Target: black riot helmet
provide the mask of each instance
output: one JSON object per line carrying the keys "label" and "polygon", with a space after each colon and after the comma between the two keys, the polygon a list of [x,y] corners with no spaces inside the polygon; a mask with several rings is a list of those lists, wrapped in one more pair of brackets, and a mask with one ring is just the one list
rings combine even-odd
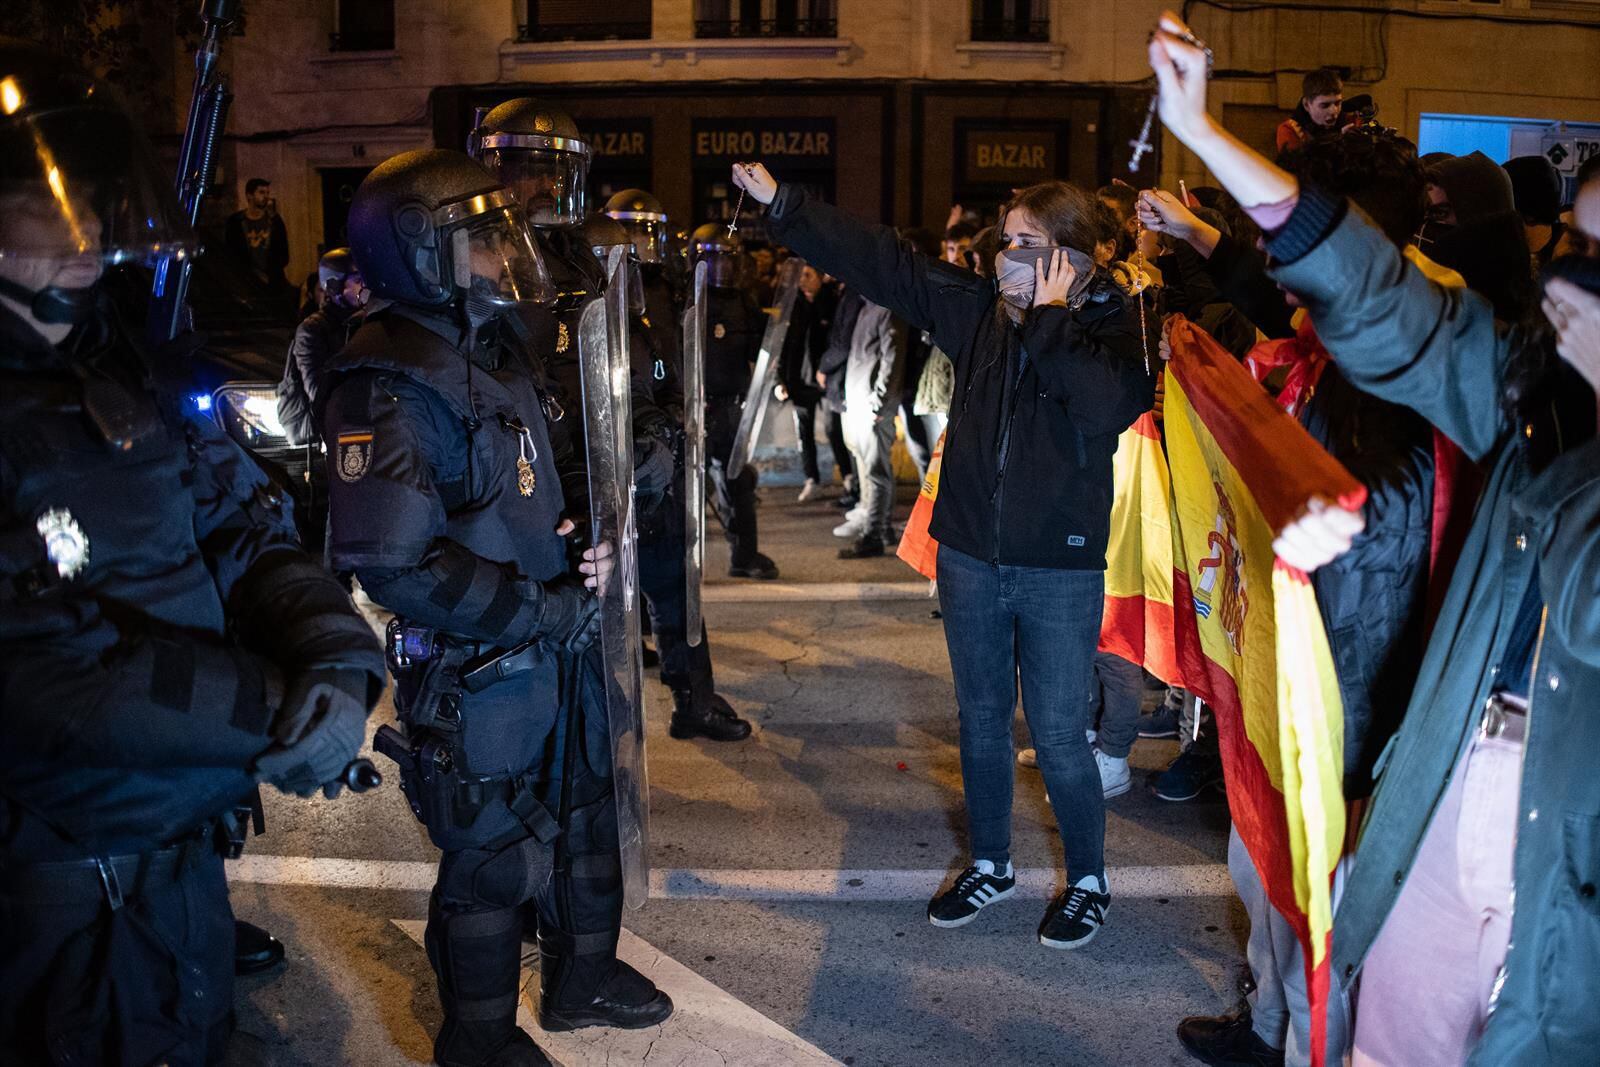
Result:
{"label": "black riot helmet", "polygon": [[105,267],[128,262],[151,263],[162,257],[185,258],[199,253],[199,243],[181,217],[169,179],[160,174],[140,128],[103,85],[36,44],[0,36],[0,293],[26,306],[39,323],[64,324],[86,321],[95,309],[94,287]]}
{"label": "black riot helmet", "polygon": [[731,287],[737,286],[742,279],[744,258],[740,238],[729,235],[725,224],[707,223],[697,228],[690,237],[690,269],[702,261],[708,263],[708,283],[714,286]]}
{"label": "black riot helmet", "polygon": [[469,150],[521,201],[532,226],[578,225],[586,214],[586,188],[591,151],[569,114],[534,98],[519,98],[501,104],[487,113],[470,137]]}
{"label": "black riot helmet", "polygon": [[580,228],[583,240],[592,250],[599,261],[608,267],[612,250],[617,247],[627,247],[626,267],[628,278],[630,312],[641,315],[645,309],[643,281],[632,237],[622,224],[604,214],[589,215]]}
{"label": "black riot helmet", "polygon": [[621,191],[613,195],[605,204],[604,213],[628,229],[639,259],[643,263],[663,263],[667,260],[668,217],[663,206],[653,194],[641,189],[634,188]]}
{"label": "black riot helmet", "polygon": [[459,151],[432,149],[406,152],[384,161],[358,186],[351,203],[348,225],[351,246],[367,286],[380,297],[415,306],[445,308],[460,302],[468,312],[481,314],[525,303],[546,303],[554,297],[549,274],[515,197],[478,163]]}

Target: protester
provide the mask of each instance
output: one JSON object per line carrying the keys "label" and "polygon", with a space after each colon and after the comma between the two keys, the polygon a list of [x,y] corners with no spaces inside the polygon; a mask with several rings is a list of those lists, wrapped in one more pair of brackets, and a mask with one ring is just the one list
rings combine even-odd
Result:
{"label": "protester", "polygon": [[909,327],[886,308],[867,299],[858,314],[852,336],[846,372],[843,427],[860,487],[860,501],[833,533],[852,542],[837,553],[840,559],[856,559],[882,556],[893,537],[894,476],[891,452],[895,437],[895,415],[907,354]]}
{"label": "protester", "polygon": [[[1400,722],[1422,652],[1424,609],[1434,511],[1434,452],[1431,428],[1416,413],[1354,387],[1328,359],[1310,319],[1294,337],[1256,346],[1249,357],[1259,379],[1279,369],[1288,372],[1278,401],[1368,489],[1364,529],[1344,554],[1311,577],[1339,682],[1344,718],[1344,797],[1353,802],[1370,796],[1374,762]],[[1247,1011],[1222,1017],[1185,1019],[1178,1030],[1187,1049],[1208,1063],[1274,1056],[1303,1067],[1311,1062],[1311,1023],[1304,957],[1295,931],[1267,899],[1259,876],[1236,831],[1230,837],[1229,866],[1251,921],[1248,951],[1256,986]],[[1422,225],[1424,174],[1409,143],[1367,127],[1316,140],[1280,158],[1284,167],[1304,182],[1351,197],[1402,252]],[[1141,198],[1141,217],[1146,228],[1188,237],[1199,223],[1175,196],[1146,192]],[[1340,1063],[1348,1046],[1348,1023],[1336,1004],[1330,1006],[1325,1063]],[[1236,269],[1224,291],[1249,304],[1269,281],[1264,260],[1256,259],[1257,280]]]}
{"label": "protester", "polygon": [[848,447],[844,426],[846,368],[849,360],[856,321],[865,302],[859,293],[840,284],[836,290],[836,300],[834,316],[828,332],[827,343],[818,364],[817,381],[824,394],[823,405],[827,415],[826,435],[832,455],[839,470],[842,492],[835,505],[848,513],[860,505],[860,476]]}
{"label": "protester", "polygon": [[1343,82],[1338,72],[1329,68],[1322,68],[1308,73],[1303,77],[1301,96],[1293,113],[1278,126],[1276,133],[1276,149],[1280,153],[1303,147],[1310,140],[1330,134],[1336,130],[1343,104]]}
{"label": "protester", "polygon": [[317,441],[313,412],[321,376],[329,360],[339,352],[357,327],[370,297],[350,250],[341,248],[326,253],[319,262],[318,289],[322,295],[320,306],[299,324],[285,360],[285,369],[276,392],[279,421],[284,427],[291,445],[306,445]]}
{"label": "protester", "polygon": [[972,244],[978,232],[977,228],[966,222],[958,222],[946,229],[942,249],[943,258],[946,262],[971,269],[973,265]]}
{"label": "protester", "polygon": [[[1590,993],[1600,958],[1589,901],[1600,878],[1600,855],[1591,845],[1600,796],[1591,756],[1600,743],[1600,719],[1581,713],[1600,685],[1600,616],[1593,578],[1600,570],[1600,446],[1595,437],[1600,342],[1600,181],[1581,186],[1574,215],[1588,247],[1550,268],[1541,310],[1516,330],[1497,326],[1490,305],[1475,293],[1439,287],[1347,201],[1296,179],[1243,145],[1207,114],[1204,56],[1180,37],[1184,26],[1169,13],[1149,48],[1160,85],[1162,122],[1262,221],[1277,280],[1303,303],[1342,373],[1357,387],[1414,408],[1492,470],[1393,749],[1388,754],[1331,937],[1331,976],[1347,992],[1361,972],[1353,1050],[1355,1064],[1587,1062],[1600,1035]],[[1331,506],[1295,522],[1278,544],[1294,566],[1316,567],[1349,543]],[[1559,728],[1529,730],[1534,700]]]}
{"label": "protester", "polygon": [[826,348],[828,333],[836,300],[831,287],[825,287],[823,275],[808,264],[803,268],[789,328],[780,355],[775,395],[778,400],[792,404],[795,430],[805,480],[797,498],[802,503],[812,500],[820,491],[821,476],[816,443],[816,410],[824,394],[817,381],[819,360]]}
{"label": "protester", "polygon": [[1540,154],[1509,159],[1503,166],[1511,180],[1516,210],[1520,213],[1524,224],[1528,249],[1532,257],[1535,270],[1542,269],[1551,260],[1566,228],[1560,217],[1562,185],[1560,174],[1550,160]]}
{"label": "protester", "polygon": [[1093,194],[1065,182],[1045,182],[1019,191],[1002,219],[1005,249],[994,261],[1000,291],[968,272],[911,252],[887,229],[866,227],[790,183],[780,187],[761,164],[736,164],[733,180],[769,210],[768,225],[777,238],[933,337],[955,362],[957,389],[930,532],[938,541],[938,587],[959,708],[963,780],[973,860],[950,889],[935,896],[927,911],[934,926],[959,926],[1015,890],[1009,838],[1013,778],[1011,731],[1019,674],[1024,708],[1065,849],[1068,886],[1047,909],[1038,937],[1049,948],[1078,948],[1090,942],[1104,921],[1111,897],[1104,866],[1104,801],[1095,762],[1085,736],[1085,694],[1099,630],[1111,499],[1111,462],[1119,434],[1151,405],[1153,385],[1144,362],[1145,341],[1129,299],[1088,258],[1097,236]]}

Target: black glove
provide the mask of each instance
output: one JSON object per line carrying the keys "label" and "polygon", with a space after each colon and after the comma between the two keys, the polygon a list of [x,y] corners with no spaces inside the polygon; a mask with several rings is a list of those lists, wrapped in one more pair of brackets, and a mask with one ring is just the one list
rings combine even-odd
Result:
{"label": "black glove", "polygon": [[365,737],[365,723],[372,701],[369,673],[360,669],[316,667],[289,678],[284,699],[272,729],[275,744],[255,760],[255,775],[261,780],[270,782],[284,791],[307,797],[320,787],[338,780],[348,764],[357,756]]}
{"label": "black glove", "polygon": [[666,442],[657,437],[641,437],[636,439],[634,478],[636,501],[641,512],[653,511],[666,496],[673,483],[675,462],[672,450]]}
{"label": "black glove", "polygon": [[563,581],[543,583],[543,608],[531,637],[576,654],[584,651],[594,644],[600,630],[599,601],[594,595],[580,585]]}

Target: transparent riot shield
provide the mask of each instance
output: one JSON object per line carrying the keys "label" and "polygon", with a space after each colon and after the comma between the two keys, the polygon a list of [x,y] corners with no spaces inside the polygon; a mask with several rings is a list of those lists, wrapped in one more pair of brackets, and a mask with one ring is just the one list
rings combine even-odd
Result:
{"label": "transparent riot shield", "polygon": [[705,447],[705,349],[707,314],[707,263],[701,262],[695,267],[691,302],[683,317],[683,368],[685,447],[685,530],[686,616],[687,642],[697,647],[702,641],[703,623],[701,595],[704,569],[706,491]]}
{"label": "transparent riot shield", "polygon": [[767,325],[759,355],[745,400],[726,471],[727,481],[732,482],[751,461],[774,389],[780,358],[791,320],[804,260],[792,256],[779,267],[777,278],[777,314]]}
{"label": "transparent riot shield", "polygon": [[648,785],[645,744],[642,661],[633,470],[633,439],[630,396],[629,325],[626,249],[617,247],[609,258],[605,299],[592,301],[582,312],[579,331],[591,514],[591,542],[612,545],[612,566],[599,587],[603,670],[611,744],[621,862],[627,908],[638,909],[648,897]]}

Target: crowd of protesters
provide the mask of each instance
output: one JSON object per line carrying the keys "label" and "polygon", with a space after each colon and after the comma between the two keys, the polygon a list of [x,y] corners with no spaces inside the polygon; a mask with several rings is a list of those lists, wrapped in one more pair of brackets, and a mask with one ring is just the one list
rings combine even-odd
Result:
{"label": "crowd of protesters", "polygon": [[[1163,799],[1186,800],[1226,783],[1207,710],[1180,692],[1165,693],[1136,665],[1096,651],[1117,435],[1161,400],[1144,354],[1165,315],[1181,312],[1231,352],[1368,492],[1360,514],[1316,506],[1279,534],[1278,554],[1311,574],[1343,701],[1343,788],[1353,832],[1335,878],[1336,913],[1323,1063],[1584,1063],[1600,1030],[1592,1001],[1600,968],[1600,790],[1586,764],[1600,737],[1591,706],[1600,683],[1600,447],[1595,441],[1600,365],[1600,164],[1581,168],[1572,204],[1547,159],[1430,155],[1376,120],[1370,97],[1348,102],[1333,71],[1308,74],[1296,113],[1279,128],[1275,163],[1232,136],[1206,110],[1205,56],[1170,15],[1151,42],[1163,123],[1215,174],[1218,185],[1171,191],[1045,183],[1018,190],[987,229],[955,213],[941,245],[862,224],[753,164],[735,167],[735,182],[766,205],[772,235],[840,282],[831,325],[806,341],[819,388],[841,396],[849,460],[839,464],[854,506],[837,532],[869,555],[894,542],[880,479],[896,400],[904,420],[939,415],[944,459],[930,533],[938,542],[938,592],[955,682],[970,863],[927,907],[934,926],[962,926],[1016,889],[1010,846],[1013,721],[1019,689],[1032,744],[1017,760],[1041,771],[1063,840],[1067,880],[1038,927],[1045,946],[1079,948],[1106,922],[1112,891],[1103,864],[1104,801],[1131,788],[1126,755],[1137,736],[1184,737],[1183,753],[1152,785]],[[1249,918],[1247,1000],[1230,1014],[1181,1020],[1178,1039],[1194,1057],[1211,1064],[1312,1063],[1313,1026],[1303,944],[1268,897],[1236,830],[1228,863]],[[809,461],[805,499],[820,476]]]}

